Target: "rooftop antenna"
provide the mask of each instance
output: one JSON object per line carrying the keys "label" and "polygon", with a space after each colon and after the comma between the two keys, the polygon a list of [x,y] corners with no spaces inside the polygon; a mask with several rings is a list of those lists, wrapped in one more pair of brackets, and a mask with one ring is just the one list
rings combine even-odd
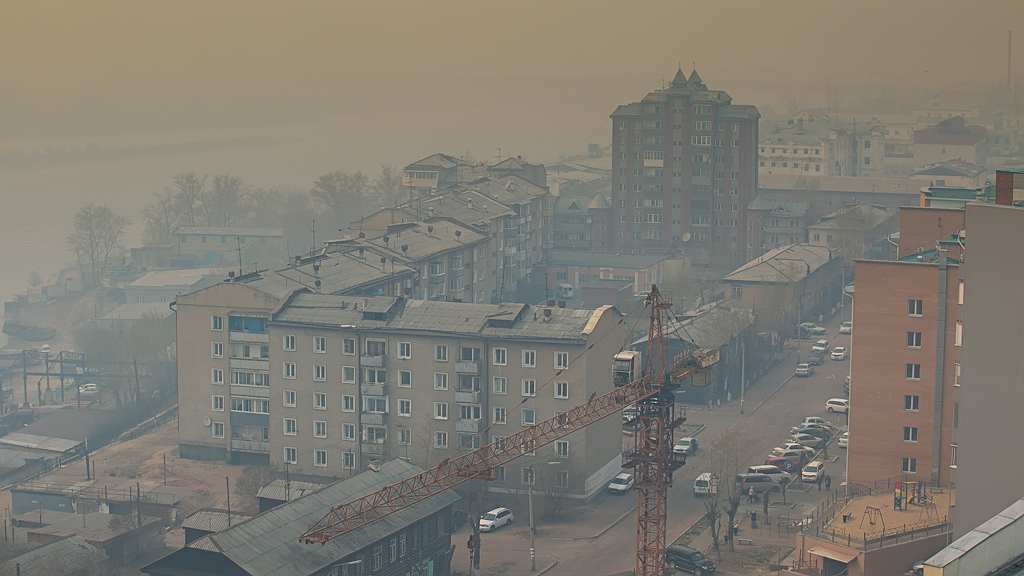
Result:
{"label": "rooftop antenna", "polygon": [[242,274],[242,259],[240,241],[240,236],[236,236],[237,250],[236,249],[237,254],[238,268],[238,275],[241,276]]}
{"label": "rooftop antenna", "polygon": [[316,249],[315,230],[315,218],[311,220],[312,244],[310,252],[310,257],[314,254]]}
{"label": "rooftop antenna", "polygon": [[501,162],[502,155],[501,154],[501,149],[499,146],[497,149],[497,154],[496,156],[497,160],[497,164],[500,164]]}

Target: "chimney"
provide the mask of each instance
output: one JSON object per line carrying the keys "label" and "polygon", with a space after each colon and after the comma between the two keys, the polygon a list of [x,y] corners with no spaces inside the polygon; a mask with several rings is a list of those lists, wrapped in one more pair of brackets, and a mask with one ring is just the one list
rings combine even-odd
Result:
{"label": "chimney", "polygon": [[543,311],[544,317],[544,321],[549,321],[552,311],[550,308],[545,308]]}
{"label": "chimney", "polygon": [[558,309],[559,308],[565,308],[566,306],[566,301],[562,300],[561,300],[557,302]]}
{"label": "chimney", "polygon": [[1008,206],[1013,204],[1013,196],[1014,174],[1011,172],[996,170],[995,197],[995,204]]}
{"label": "chimney", "polygon": [[546,305],[549,306],[554,306],[555,304],[555,300],[553,299],[548,299]]}

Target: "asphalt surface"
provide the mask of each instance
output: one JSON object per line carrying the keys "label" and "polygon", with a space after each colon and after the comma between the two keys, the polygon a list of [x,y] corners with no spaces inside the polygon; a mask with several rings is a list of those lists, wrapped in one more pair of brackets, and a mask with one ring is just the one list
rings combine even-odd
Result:
{"label": "asphalt surface", "polygon": [[[784,360],[745,393],[743,414],[738,399],[713,407],[687,405],[687,423],[705,425],[699,435],[701,450],[675,473],[668,497],[667,540],[672,542],[705,514],[702,500],[693,494],[693,481],[703,470],[704,458],[715,437],[731,425],[739,425],[746,434],[749,445],[746,455],[750,465],[761,464],[773,447],[783,443],[791,428],[808,416],[820,416],[845,428],[846,420],[843,414],[829,414],[825,408],[826,399],[844,396],[843,383],[849,369],[849,360],[839,361],[826,360],[811,377],[793,377],[797,362],[797,341],[787,346]],[[555,523],[538,522],[535,538],[536,572],[531,571],[528,519],[527,514],[517,514],[514,524],[481,535],[481,574],[527,575],[540,573],[602,575],[630,572],[635,565],[637,492],[616,496],[604,492],[584,507],[570,509]],[[813,485],[801,490],[796,481],[787,491],[787,507],[772,507],[771,514],[786,513],[797,516],[816,507],[826,493]],[[471,530],[467,523],[452,537],[457,549],[452,561],[452,571],[469,574],[470,563],[465,543]],[[833,487],[841,485],[845,477],[845,450],[838,448],[834,440],[829,446],[829,458],[825,471],[832,479]],[[850,336],[837,334],[840,317],[823,324],[828,330],[828,335],[801,342],[799,357],[805,359],[815,339],[827,337],[833,345],[849,346]],[[740,514],[752,509],[761,512],[761,504],[742,504]],[[694,547],[703,548],[707,543],[694,542]]]}

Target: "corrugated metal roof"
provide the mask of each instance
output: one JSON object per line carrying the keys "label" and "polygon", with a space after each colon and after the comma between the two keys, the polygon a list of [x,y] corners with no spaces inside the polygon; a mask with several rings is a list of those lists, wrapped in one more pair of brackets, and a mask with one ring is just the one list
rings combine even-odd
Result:
{"label": "corrugated metal roof", "polygon": [[82,442],[60,438],[25,433],[15,432],[0,438],[0,444],[25,448],[48,451],[58,453],[64,453],[73,450],[83,444]]}
{"label": "corrugated metal roof", "polygon": [[57,541],[41,546],[30,551],[10,558],[0,565],[0,576],[14,576],[18,574],[32,575],[39,574],[55,574],[55,559],[61,559],[72,565],[80,560],[94,559],[103,560],[105,555],[100,550],[93,546],[77,535],[72,535]]}
{"label": "corrugated metal roof", "polygon": [[826,264],[830,259],[830,252],[827,247],[804,244],[795,244],[774,249],[725,276],[723,280],[729,282],[792,283],[803,279],[811,272]]}
{"label": "corrugated metal roof", "polygon": [[217,281],[226,276],[226,272],[220,269],[208,268],[188,269],[172,270],[150,271],[129,284],[130,287],[155,287],[178,286],[192,286],[201,282],[209,276],[215,276]]}
{"label": "corrugated metal roof", "polygon": [[279,237],[283,238],[285,233],[285,229],[259,228],[223,227],[188,227],[182,226],[175,229],[173,234],[178,235],[191,235],[202,234],[214,236],[220,235],[231,236],[260,237]]}
{"label": "corrugated metal roof", "polygon": [[1024,518],[1024,497],[1015,502],[995,516],[964,535],[934,555],[925,562],[926,565],[936,567],[944,567],[956,560],[987,539],[1004,528]]}
{"label": "corrugated metal roof", "polygon": [[242,513],[233,511],[230,515],[231,521],[228,520],[228,512],[225,510],[205,509],[201,509],[188,517],[182,521],[182,528],[202,530],[209,532],[218,532],[226,529],[232,525],[236,524],[253,517],[254,515],[246,513]]}
{"label": "corrugated metal roof", "polygon": [[378,472],[367,471],[346,480],[340,481],[270,510],[221,532],[207,535],[187,547],[220,553],[252,575],[307,576],[390,535],[400,531],[409,525],[458,501],[460,497],[451,490],[444,491],[321,545],[300,544],[297,539],[336,505],[348,502],[419,473],[421,469],[397,458],[382,465]]}
{"label": "corrugated metal roof", "polygon": [[280,479],[277,479],[258,490],[257,498],[285,501],[293,500],[313,491],[320,489],[324,487],[324,483],[319,483]]}

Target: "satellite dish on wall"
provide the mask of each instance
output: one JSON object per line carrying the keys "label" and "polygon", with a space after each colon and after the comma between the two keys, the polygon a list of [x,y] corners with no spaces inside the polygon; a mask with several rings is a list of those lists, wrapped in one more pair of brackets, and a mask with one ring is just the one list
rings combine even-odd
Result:
{"label": "satellite dish on wall", "polygon": [[691,236],[691,234],[687,232],[688,233],[684,233],[681,238],[682,242],[686,242],[690,240]]}
{"label": "satellite dish on wall", "polygon": [[203,418],[203,425],[207,427],[211,426],[212,421],[210,417],[208,416],[207,416]]}

